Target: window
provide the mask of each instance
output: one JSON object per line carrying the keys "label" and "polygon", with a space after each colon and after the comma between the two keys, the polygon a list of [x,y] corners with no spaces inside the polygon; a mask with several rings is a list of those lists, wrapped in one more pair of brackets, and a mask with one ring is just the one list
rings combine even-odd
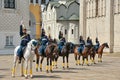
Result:
{"label": "window", "polygon": [[30,0],[31,3],[33,3],[33,0]]}
{"label": "window", "polygon": [[74,34],[74,30],[72,28],[72,34]]}
{"label": "window", "polygon": [[46,0],[41,0],[41,4],[45,4],[46,2]]}
{"label": "window", "polygon": [[13,36],[6,36],[6,46],[13,46]]}
{"label": "window", "polygon": [[38,0],[36,0],[36,3],[38,3]]}
{"label": "window", "polygon": [[4,8],[8,8],[13,9],[15,8],[15,0],[4,0]]}
{"label": "window", "polygon": [[67,30],[65,28],[65,36],[67,34]]}

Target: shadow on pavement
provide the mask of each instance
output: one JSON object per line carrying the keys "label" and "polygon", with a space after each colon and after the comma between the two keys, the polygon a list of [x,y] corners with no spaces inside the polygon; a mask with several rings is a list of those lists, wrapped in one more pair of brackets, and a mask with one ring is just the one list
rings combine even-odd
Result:
{"label": "shadow on pavement", "polygon": [[61,77],[54,75],[56,76],[52,76],[40,75],[34,75],[33,79],[34,78],[61,78]]}
{"label": "shadow on pavement", "polygon": [[77,73],[79,72],[72,71],[60,70],[61,71],[56,70],[58,71],[53,71],[53,73]]}

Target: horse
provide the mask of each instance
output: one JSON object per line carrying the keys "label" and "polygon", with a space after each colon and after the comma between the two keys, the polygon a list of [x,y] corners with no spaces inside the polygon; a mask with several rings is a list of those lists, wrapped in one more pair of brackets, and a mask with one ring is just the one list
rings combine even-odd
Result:
{"label": "horse", "polygon": [[92,50],[92,45],[85,45],[85,46],[82,52],[80,54],[78,51],[79,46],[75,46],[74,51],[74,55],[76,63],[76,65],[81,65],[80,60],[81,55],[82,57],[82,61],[83,59],[82,64],[83,65],[86,58],[86,63],[89,67],[88,59],[88,55],[89,56]]}
{"label": "horse", "polygon": [[[54,60],[55,57],[58,57],[58,47],[57,44],[53,43],[52,42],[47,45],[46,48],[44,52],[45,53],[45,55],[39,55],[39,53],[38,50],[36,51],[36,56],[37,58],[36,58],[37,60],[36,60],[37,62],[36,62],[36,71],[38,71],[38,65],[39,65],[39,56],[41,56],[41,60],[40,60],[40,71],[42,71],[42,62],[43,62],[45,56],[47,58],[47,66],[46,66],[46,72],[49,72],[48,69],[49,69],[49,67],[50,67],[50,72],[52,72],[52,65],[53,63],[52,62]],[[50,66],[49,66],[49,62],[50,62]],[[38,48],[39,49],[39,48]]]}
{"label": "horse", "polygon": [[[69,59],[69,54],[71,49],[72,43],[71,42],[67,42],[65,45],[65,47],[64,45],[61,51],[59,51],[59,56],[63,57],[63,64],[62,65],[64,70],[65,68],[65,56],[66,58],[67,64],[67,68],[69,68],[69,61],[68,57]],[[58,57],[55,57],[54,59],[55,61],[55,65],[57,69],[57,63]]]}
{"label": "horse", "polygon": [[98,49],[96,53],[98,54],[98,62],[102,62],[102,58],[103,50],[105,47],[108,48],[109,48],[108,44],[107,43],[103,43]]}
{"label": "horse", "polygon": [[[34,39],[32,39],[29,43],[28,41],[27,47],[26,47],[24,52],[23,55],[24,58],[22,58],[21,63],[21,76],[25,76],[26,79],[28,76],[27,72],[28,70],[28,63],[30,60],[30,77],[32,78],[33,77],[32,72],[32,62],[35,54],[34,51],[36,49],[37,45],[37,41]],[[20,47],[21,46],[17,46],[14,50],[14,61],[12,71],[12,77],[15,77],[15,73],[16,63],[18,60],[19,59],[17,55],[17,52]],[[25,66],[25,72],[23,75],[23,65],[24,61],[26,65]]]}

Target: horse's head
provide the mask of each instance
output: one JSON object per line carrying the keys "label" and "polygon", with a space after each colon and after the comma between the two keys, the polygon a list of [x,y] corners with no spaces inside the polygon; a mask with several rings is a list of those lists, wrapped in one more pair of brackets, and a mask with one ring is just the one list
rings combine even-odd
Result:
{"label": "horse's head", "polygon": [[38,44],[37,40],[33,39],[29,42],[29,46],[30,45],[32,50],[35,50],[37,48]]}
{"label": "horse's head", "polygon": [[109,47],[108,43],[104,43],[103,45],[107,48],[109,48]]}

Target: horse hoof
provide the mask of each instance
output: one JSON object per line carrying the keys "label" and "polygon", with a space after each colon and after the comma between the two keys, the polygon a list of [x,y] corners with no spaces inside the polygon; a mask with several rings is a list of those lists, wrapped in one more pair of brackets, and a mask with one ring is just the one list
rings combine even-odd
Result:
{"label": "horse hoof", "polygon": [[33,78],[33,75],[30,75],[30,78]]}
{"label": "horse hoof", "polygon": [[75,65],[78,66],[78,64]]}
{"label": "horse hoof", "polygon": [[90,66],[88,63],[87,66]]}
{"label": "horse hoof", "polygon": [[24,77],[23,73],[21,76],[22,77]]}
{"label": "horse hoof", "polygon": [[28,77],[29,76],[25,75],[25,79],[28,79]]}
{"label": "horse hoof", "polygon": [[41,73],[42,71],[42,69],[40,68]]}
{"label": "horse hoof", "polygon": [[48,69],[47,71],[46,69],[46,73],[49,73]]}
{"label": "horse hoof", "polygon": [[79,65],[81,65],[80,63]]}
{"label": "horse hoof", "polygon": [[12,77],[15,78],[15,75],[12,74]]}
{"label": "horse hoof", "polygon": [[96,64],[95,61],[94,64]]}
{"label": "horse hoof", "polygon": [[51,73],[54,71],[50,70]]}
{"label": "horse hoof", "polygon": [[67,70],[69,67],[70,66],[67,66]]}
{"label": "horse hoof", "polygon": [[38,72],[38,68],[36,68],[37,73]]}

